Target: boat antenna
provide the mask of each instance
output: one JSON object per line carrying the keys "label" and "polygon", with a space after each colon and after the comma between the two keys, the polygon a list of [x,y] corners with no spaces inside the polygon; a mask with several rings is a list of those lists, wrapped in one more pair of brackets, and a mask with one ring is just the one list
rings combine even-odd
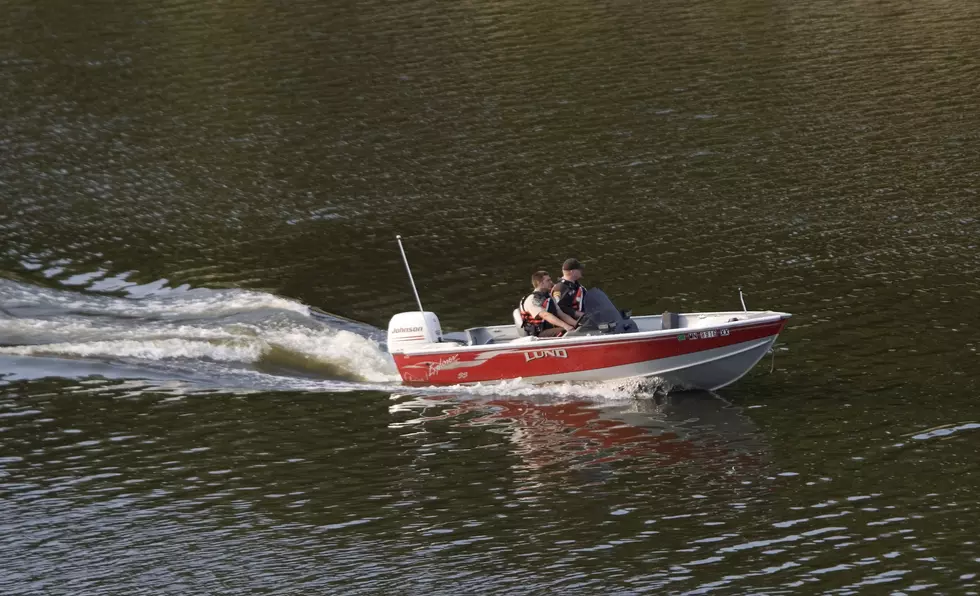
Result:
{"label": "boat antenna", "polygon": [[[738,289],[740,301],[743,309],[743,312],[748,312],[745,303],[741,287],[738,288]],[[407,266],[407,261],[406,264]]]}
{"label": "boat antenna", "polygon": [[[396,235],[396,239],[398,243],[400,250],[413,291],[420,312],[424,313],[424,309],[420,300],[412,274],[407,257],[402,244],[402,240],[400,235]],[[423,317],[423,323],[424,321],[424,315]]]}

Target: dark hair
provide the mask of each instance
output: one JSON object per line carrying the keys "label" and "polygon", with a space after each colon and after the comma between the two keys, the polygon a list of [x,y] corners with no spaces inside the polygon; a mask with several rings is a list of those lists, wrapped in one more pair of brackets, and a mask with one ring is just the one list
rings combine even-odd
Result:
{"label": "dark hair", "polygon": [[541,270],[533,273],[531,277],[532,285],[535,289],[546,277],[550,277],[550,275],[547,271]]}

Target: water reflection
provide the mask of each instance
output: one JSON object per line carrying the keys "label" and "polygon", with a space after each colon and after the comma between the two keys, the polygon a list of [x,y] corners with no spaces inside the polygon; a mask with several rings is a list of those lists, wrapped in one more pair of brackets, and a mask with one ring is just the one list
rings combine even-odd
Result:
{"label": "water reflection", "polygon": [[[314,592],[342,592],[354,581],[371,591],[469,571],[465,592],[513,591],[518,582],[540,592],[576,573],[598,583],[614,575],[637,590],[737,590],[832,580],[840,584],[875,583],[879,574],[935,575],[933,559],[945,557],[943,539],[961,544],[949,568],[963,569],[977,555],[976,545],[964,540],[976,523],[968,502],[951,498],[960,483],[939,465],[928,481],[936,491],[921,495],[901,477],[926,451],[892,451],[873,466],[835,472],[787,459],[778,448],[778,432],[766,420],[777,408],[747,411],[709,393],[676,394],[665,398],[617,399],[584,396],[349,393],[169,394],[136,383],[109,379],[14,379],[6,383],[0,406],[0,503],[22,530],[8,538],[7,579],[0,573],[0,591],[36,576],[47,578],[38,591],[64,585],[79,574],[97,572],[102,579],[86,593],[105,594],[139,591],[137,568],[152,567],[169,583],[189,569],[218,579],[196,583],[197,592],[215,593],[246,564],[262,577],[249,579],[252,589],[298,582],[303,569],[320,568]],[[951,449],[950,433],[968,441],[977,424],[964,422],[909,432],[908,442],[934,449]],[[511,569],[510,584],[476,571],[489,565]],[[196,554],[177,568],[170,563],[189,551]],[[891,486],[881,474],[903,479]]]}
{"label": "water reflection", "polygon": [[506,436],[518,458],[517,469],[536,471],[560,471],[590,468],[630,460],[641,460],[646,464],[661,467],[693,462],[705,469],[731,473],[737,468],[758,467],[765,462],[765,443],[754,423],[738,408],[712,393],[688,393],[660,397],[610,401],[600,398],[514,397],[477,397],[453,394],[437,396],[394,395],[399,401],[389,408],[397,420],[392,427],[416,426],[424,428],[446,420],[456,429],[482,428]]}

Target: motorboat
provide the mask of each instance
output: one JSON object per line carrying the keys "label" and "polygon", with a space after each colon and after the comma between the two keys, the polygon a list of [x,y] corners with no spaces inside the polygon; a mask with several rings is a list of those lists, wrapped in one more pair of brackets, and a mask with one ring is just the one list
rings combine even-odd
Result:
{"label": "motorboat", "polygon": [[437,316],[431,312],[409,312],[396,314],[389,323],[388,347],[403,381],[415,385],[449,385],[492,382],[518,378],[531,383],[575,381],[604,381],[637,377],[657,377],[675,387],[714,390],[731,384],[747,373],[770,349],[791,315],[787,313],[770,311],[732,311],[634,316],[616,310],[601,290],[591,289],[586,294],[584,308],[586,323],[558,338],[542,338],[525,335],[518,314],[512,324],[470,328],[461,332],[443,333]]}
{"label": "motorboat", "polygon": [[514,310],[512,323],[469,328],[459,332],[443,333],[437,314],[423,309],[412,281],[420,310],[395,314],[388,325],[387,346],[405,385],[454,385],[496,382],[515,379],[533,383],[609,381],[637,377],[656,377],[673,387],[710,390],[720,389],[740,379],[768,353],[791,315],[786,312],[745,310],[739,311],[680,313],[637,316],[617,309],[601,289],[588,289],[581,309],[586,313],[580,325],[559,338],[531,337],[524,332],[519,312]]}

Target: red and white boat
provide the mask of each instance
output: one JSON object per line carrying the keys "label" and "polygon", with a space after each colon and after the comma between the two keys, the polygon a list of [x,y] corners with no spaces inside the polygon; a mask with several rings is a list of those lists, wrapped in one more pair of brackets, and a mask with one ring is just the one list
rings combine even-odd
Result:
{"label": "red and white boat", "polygon": [[587,292],[583,309],[591,323],[557,338],[540,338],[524,334],[516,309],[512,324],[469,328],[462,332],[443,333],[437,315],[422,309],[396,314],[390,321],[387,338],[388,349],[404,382],[410,385],[452,385],[494,382],[517,379],[533,383],[576,381],[604,381],[640,377],[656,377],[675,387],[714,390],[731,384],[747,373],[770,349],[791,315],[783,312],[751,311],[714,312],[654,315],[632,317],[616,309],[602,291],[594,289]]}
{"label": "red and white boat", "polygon": [[[685,313],[671,317],[660,315],[631,317],[602,323],[606,328],[583,333],[572,332],[561,338],[539,338],[525,335],[518,324],[470,328],[458,333],[443,333],[436,315],[430,312],[408,312],[395,315],[389,323],[388,347],[404,383],[418,385],[450,385],[491,382],[518,378],[531,383],[574,381],[603,381],[636,377],[657,377],[674,386],[712,390],[729,385],[743,376],[768,352],[791,315],[787,313],[768,311],[735,311],[728,312]],[[609,323],[632,323],[629,330],[610,328]],[[591,290],[586,296],[596,296],[598,290]]]}

